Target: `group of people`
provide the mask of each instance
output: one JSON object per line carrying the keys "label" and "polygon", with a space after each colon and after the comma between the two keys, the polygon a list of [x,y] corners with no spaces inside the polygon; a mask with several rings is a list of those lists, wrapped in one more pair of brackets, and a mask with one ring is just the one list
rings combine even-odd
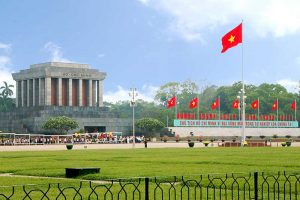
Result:
{"label": "group of people", "polygon": [[[68,143],[83,144],[95,144],[116,143],[114,144],[121,143],[133,143],[133,136],[128,136],[114,135],[111,133],[83,133],[85,134],[63,135],[29,135],[31,134],[22,135],[14,134],[0,135],[0,145],[33,145],[56,144],[64,144]],[[144,141],[144,136],[136,136],[134,141],[138,143]]]}

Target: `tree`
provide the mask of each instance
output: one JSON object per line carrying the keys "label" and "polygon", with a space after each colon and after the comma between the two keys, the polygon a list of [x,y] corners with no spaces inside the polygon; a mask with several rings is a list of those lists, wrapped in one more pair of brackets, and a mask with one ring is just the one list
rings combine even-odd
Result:
{"label": "tree", "polygon": [[73,130],[74,129],[79,128],[79,126],[78,122],[68,117],[64,116],[60,116],[58,117],[53,117],[46,121],[42,127],[44,129],[52,130],[52,129],[57,131],[57,133],[64,133],[66,134],[69,130]]}
{"label": "tree", "polygon": [[157,131],[165,127],[164,123],[156,119],[152,118],[143,118],[138,120],[137,120],[135,125],[139,128],[145,131],[145,136],[150,137],[148,136],[153,136],[155,131]]}
{"label": "tree", "polygon": [[1,86],[0,89],[1,90],[3,91],[1,92],[4,99],[5,98],[6,98],[13,95],[13,90],[11,88],[15,87],[12,85],[8,85],[6,81],[3,81],[4,85],[5,86]]}
{"label": "tree", "polygon": [[0,111],[8,111],[15,107],[15,103],[13,99],[11,98],[9,98],[13,95],[13,91],[10,89],[14,87],[13,85],[8,85],[7,82],[4,81],[4,86],[1,86],[0,89]]}

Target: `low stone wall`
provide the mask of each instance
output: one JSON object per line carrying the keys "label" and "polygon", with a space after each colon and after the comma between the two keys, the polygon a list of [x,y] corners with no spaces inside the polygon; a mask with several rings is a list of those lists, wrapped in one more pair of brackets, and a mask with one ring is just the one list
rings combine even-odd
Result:
{"label": "low stone wall", "polygon": [[[233,128],[211,127],[168,127],[169,131],[173,133],[175,132],[175,135],[179,135],[180,137],[184,137],[191,136],[192,133],[193,135],[194,136],[215,137],[222,137],[241,136],[242,134],[242,129],[240,128]],[[262,135],[270,137],[276,134],[277,136],[282,137],[289,135],[296,137],[300,136],[300,128],[246,128],[245,131],[245,136],[249,136],[258,137]]]}

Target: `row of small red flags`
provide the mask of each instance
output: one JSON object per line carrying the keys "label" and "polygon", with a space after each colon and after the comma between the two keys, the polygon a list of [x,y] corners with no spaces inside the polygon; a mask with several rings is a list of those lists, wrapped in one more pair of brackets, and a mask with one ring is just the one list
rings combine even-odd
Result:
{"label": "row of small red flags", "polygon": [[[176,105],[177,103],[176,96],[170,98],[167,103],[167,107],[170,108]],[[190,109],[196,108],[198,106],[199,100],[197,97],[191,100],[189,104]],[[211,109],[213,110],[219,107],[220,105],[219,96],[211,105]],[[258,99],[251,103],[251,108],[254,110],[258,109],[260,104]],[[232,109],[238,109],[240,105],[240,103],[238,99],[232,102]],[[271,109],[274,111],[278,109],[278,100],[275,100],[272,105]],[[296,100],[291,103],[291,108],[292,110],[296,110]]]}
{"label": "row of small red flags", "polygon": [[[217,114],[215,113],[199,113],[199,119],[202,120],[217,120],[219,119]],[[177,119],[189,119],[194,120],[198,118],[194,113],[177,113]],[[220,120],[238,120],[238,118],[239,118],[237,114],[221,114],[220,116]],[[264,121],[272,121],[276,120],[276,116],[274,115],[261,115],[259,116],[259,120]],[[292,115],[279,115],[278,118],[278,120],[285,121],[292,121],[294,120]],[[253,114],[246,114],[245,116],[245,120],[251,121],[255,121],[258,120],[258,119],[257,115]]]}

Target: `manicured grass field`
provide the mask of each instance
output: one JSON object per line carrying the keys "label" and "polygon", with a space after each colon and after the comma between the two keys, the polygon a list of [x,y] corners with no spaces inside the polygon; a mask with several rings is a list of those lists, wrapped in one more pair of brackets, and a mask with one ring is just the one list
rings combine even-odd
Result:
{"label": "manicured grass field", "polygon": [[[10,199],[26,199],[28,194],[31,199],[43,199],[44,194],[50,199],[75,199],[78,190],[83,199],[93,198],[97,200],[95,190],[101,199],[113,197],[117,199],[138,199],[145,196],[145,179],[127,179],[122,182],[97,181],[80,183],[80,179],[91,179],[96,180],[116,178],[149,177],[149,199],[153,199],[155,195],[164,195],[163,199],[168,197],[180,199],[193,199],[193,194],[196,200],[196,194],[202,195],[201,199],[214,199],[215,195],[220,199],[232,197],[249,199],[254,196],[254,177],[252,172],[266,172],[271,174],[271,178],[264,184],[264,180],[260,173],[258,183],[260,199],[270,195],[271,199],[283,199],[285,195],[295,198],[299,197],[295,184],[298,180],[298,175],[286,176],[282,173],[277,175],[277,171],[286,171],[290,172],[300,170],[300,148],[282,148],[269,148],[180,148],[146,149],[98,150],[45,151],[35,152],[0,152],[0,173],[11,173],[15,175],[22,175],[26,177],[13,177],[0,176],[0,194],[4,195]],[[87,175],[76,179],[63,179],[66,167],[101,167],[100,173]],[[130,181],[125,190],[121,187]],[[1,187],[1,186],[21,185],[10,187]],[[242,174],[234,174],[238,172],[247,172]],[[199,174],[211,174],[209,175],[199,176]],[[197,189],[197,193],[189,192]],[[37,178],[27,177],[28,174]],[[214,177],[221,177],[216,179],[210,179]],[[269,185],[274,187],[268,189]],[[215,188],[219,188],[216,193]],[[159,178],[150,178],[154,176]],[[161,180],[162,184],[158,184]]]}
{"label": "manicured grass field", "polygon": [[[11,173],[21,175],[26,175],[48,177],[64,177],[66,167],[101,167],[100,174],[87,175],[79,178],[88,179],[99,179],[118,178],[133,177],[156,176],[188,175],[195,174],[221,173],[242,172],[252,172],[256,171],[261,172],[294,171],[300,169],[300,148],[279,148],[189,148],[141,149],[103,150],[82,150],[60,151],[22,152],[0,152],[0,173]],[[4,177],[0,177],[0,181],[4,180]]]}

